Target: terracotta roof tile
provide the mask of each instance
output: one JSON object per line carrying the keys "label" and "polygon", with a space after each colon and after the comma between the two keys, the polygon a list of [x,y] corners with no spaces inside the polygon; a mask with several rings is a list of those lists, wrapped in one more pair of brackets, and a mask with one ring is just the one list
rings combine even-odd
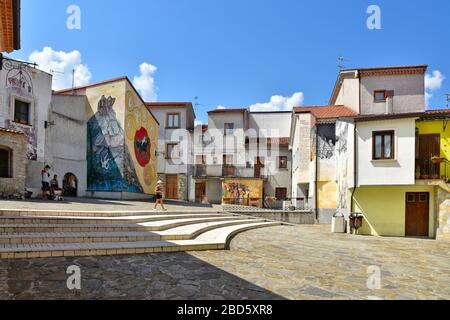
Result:
{"label": "terracotta roof tile", "polygon": [[336,119],[342,117],[356,117],[358,114],[352,110],[344,106],[337,105],[335,106],[315,106],[295,107],[294,109],[295,113],[309,113],[313,114],[316,118],[321,120],[326,119]]}

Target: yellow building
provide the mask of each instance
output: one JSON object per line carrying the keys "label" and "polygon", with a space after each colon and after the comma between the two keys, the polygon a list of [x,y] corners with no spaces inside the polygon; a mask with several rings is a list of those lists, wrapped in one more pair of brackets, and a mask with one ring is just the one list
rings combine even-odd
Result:
{"label": "yellow building", "polygon": [[[350,190],[349,197],[352,204],[351,211],[362,214],[364,219],[358,234],[384,236],[404,236],[448,239],[450,232],[449,218],[450,206],[450,191],[448,182],[450,173],[449,160],[449,129],[447,124],[450,119],[450,113],[447,109],[407,115],[368,116],[355,119],[357,140],[356,151],[357,155],[356,176],[357,187]],[[385,143],[378,144],[379,139]]]}

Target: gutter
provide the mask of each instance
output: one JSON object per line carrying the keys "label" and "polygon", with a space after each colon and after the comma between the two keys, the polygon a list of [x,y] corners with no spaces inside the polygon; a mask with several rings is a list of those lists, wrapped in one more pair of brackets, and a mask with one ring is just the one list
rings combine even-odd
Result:
{"label": "gutter", "polygon": [[21,5],[20,0],[13,0],[12,3],[13,9],[14,37],[14,49],[18,51],[21,47],[21,43],[20,45],[21,39],[20,33],[21,27],[21,12],[20,14],[21,9]]}
{"label": "gutter", "polygon": [[318,196],[318,177],[319,179],[318,170],[319,165],[318,154],[318,149],[319,151],[318,144],[318,128],[316,123],[315,148],[315,194],[315,209],[316,221],[320,220],[319,219]]}

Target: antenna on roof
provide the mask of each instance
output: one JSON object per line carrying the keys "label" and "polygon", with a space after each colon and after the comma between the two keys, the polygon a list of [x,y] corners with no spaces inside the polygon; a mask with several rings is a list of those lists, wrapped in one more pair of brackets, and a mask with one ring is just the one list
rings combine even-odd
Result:
{"label": "antenna on roof", "polygon": [[341,72],[344,69],[346,69],[345,62],[350,62],[350,60],[341,55],[341,56],[338,57],[338,67],[340,70]]}

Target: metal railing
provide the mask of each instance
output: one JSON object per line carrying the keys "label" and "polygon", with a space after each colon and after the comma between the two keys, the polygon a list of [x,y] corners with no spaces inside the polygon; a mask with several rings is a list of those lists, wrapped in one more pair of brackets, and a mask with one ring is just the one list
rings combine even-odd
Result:
{"label": "metal railing", "polygon": [[450,179],[450,161],[443,157],[434,157],[430,159],[425,161],[416,161],[416,179],[421,180],[443,180],[448,183]]}

